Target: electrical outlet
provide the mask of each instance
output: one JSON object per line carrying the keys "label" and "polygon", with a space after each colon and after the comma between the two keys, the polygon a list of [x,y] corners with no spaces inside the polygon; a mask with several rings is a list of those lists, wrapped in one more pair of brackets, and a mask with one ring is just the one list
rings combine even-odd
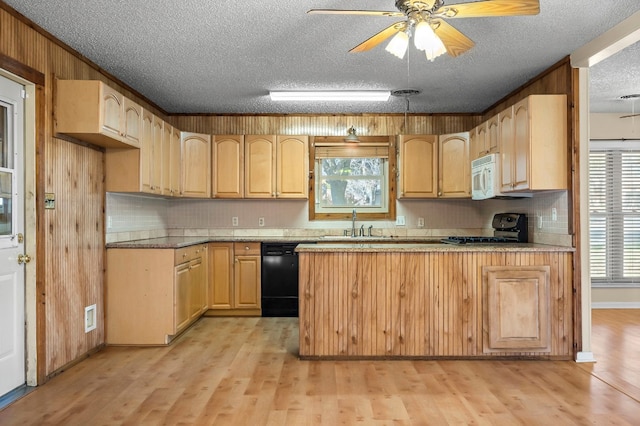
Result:
{"label": "electrical outlet", "polygon": [[418,220],[417,224],[418,228],[423,228],[425,225],[424,219],[423,217],[419,217]]}
{"label": "electrical outlet", "polygon": [[232,217],[232,226],[238,226],[239,222],[238,221],[238,217]]}
{"label": "electrical outlet", "polygon": [[551,218],[553,222],[557,221],[557,210],[555,207],[551,209]]}
{"label": "electrical outlet", "polygon": [[396,225],[399,226],[405,226],[405,216],[397,216],[396,221]]}
{"label": "electrical outlet", "polygon": [[107,217],[107,229],[111,229],[112,227],[112,216],[110,215],[108,216]]}
{"label": "electrical outlet", "polygon": [[258,220],[258,224],[261,228],[262,227],[265,225],[264,217],[260,217]]}
{"label": "electrical outlet", "polygon": [[541,214],[537,215],[537,225],[538,229],[542,229],[543,227],[543,219]]}

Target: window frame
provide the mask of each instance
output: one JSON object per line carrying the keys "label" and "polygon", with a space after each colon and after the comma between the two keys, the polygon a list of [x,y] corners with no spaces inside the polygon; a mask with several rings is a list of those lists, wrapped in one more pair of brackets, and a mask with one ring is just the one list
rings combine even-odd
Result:
{"label": "window frame", "polygon": [[[619,287],[640,287],[640,276],[620,277],[609,273],[610,268],[616,265],[624,271],[623,263],[624,259],[624,237],[621,239],[615,235],[625,235],[625,227],[610,229],[611,225],[605,226],[605,240],[606,254],[604,260],[607,277],[595,277],[591,268],[591,283],[592,287],[608,288]],[[592,140],[590,143],[589,169],[591,172],[591,152],[616,152],[631,151],[640,154],[640,140]],[[635,214],[626,214],[622,211],[609,211],[609,208],[605,208],[605,212],[596,214],[592,210],[592,196],[589,199],[589,215],[590,233],[593,232],[592,221],[594,217],[606,218],[612,214],[622,217],[622,225],[626,215],[635,216]],[[605,205],[621,205],[620,201],[624,195],[622,191],[607,191],[606,187],[610,185],[616,185],[616,182],[604,182],[605,188],[604,194],[607,194]],[[617,260],[609,258],[609,253],[616,253],[613,255],[621,258]],[[591,192],[592,183],[590,175],[588,184]],[[616,174],[622,170],[614,170],[614,174]],[[613,232],[614,236],[610,236],[609,231]],[[594,262],[590,262],[592,269]]]}
{"label": "window frame", "polygon": [[[396,201],[397,161],[396,142],[394,136],[359,136],[360,143],[363,145],[370,144],[388,144],[387,179],[387,193],[388,211],[375,213],[363,211],[358,211],[358,220],[396,220]],[[309,221],[326,220],[351,220],[352,216],[352,212],[338,212],[334,213],[324,212],[316,212],[315,204],[316,196],[316,179],[315,170],[317,162],[316,155],[316,144],[338,144],[345,143],[344,137],[336,136],[316,136],[310,138],[309,157],[310,174],[309,175]]]}

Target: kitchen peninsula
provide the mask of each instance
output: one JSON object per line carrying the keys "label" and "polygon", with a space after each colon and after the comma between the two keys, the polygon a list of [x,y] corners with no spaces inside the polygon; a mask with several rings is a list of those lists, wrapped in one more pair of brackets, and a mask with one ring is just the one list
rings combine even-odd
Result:
{"label": "kitchen peninsula", "polygon": [[298,246],[300,265],[300,356],[304,358],[482,358],[501,357],[547,359],[571,359],[573,355],[572,287],[572,248],[533,244],[478,244],[452,245],[433,242],[420,244],[304,244]]}

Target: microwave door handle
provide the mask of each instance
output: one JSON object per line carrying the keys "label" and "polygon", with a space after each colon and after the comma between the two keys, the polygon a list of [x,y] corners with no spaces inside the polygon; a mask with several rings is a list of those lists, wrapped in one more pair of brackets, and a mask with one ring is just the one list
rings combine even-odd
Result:
{"label": "microwave door handle", "polygon": [[481,174],[480,184],[482,193],[486,195],[487,193],[487,188],[488,172],[487,168],[483,168]]}

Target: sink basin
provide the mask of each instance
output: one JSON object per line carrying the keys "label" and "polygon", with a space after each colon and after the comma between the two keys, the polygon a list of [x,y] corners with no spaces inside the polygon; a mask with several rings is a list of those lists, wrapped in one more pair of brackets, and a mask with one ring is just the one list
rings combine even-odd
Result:
{"label": "sink basin", "polygon": [[369,241],[384,240],[391,239],[391,236],[375,236],[367,237],[369,236],[355,237],[348,236],[332,235],[327,235],[320,238],[324,240],[339,241]]}

